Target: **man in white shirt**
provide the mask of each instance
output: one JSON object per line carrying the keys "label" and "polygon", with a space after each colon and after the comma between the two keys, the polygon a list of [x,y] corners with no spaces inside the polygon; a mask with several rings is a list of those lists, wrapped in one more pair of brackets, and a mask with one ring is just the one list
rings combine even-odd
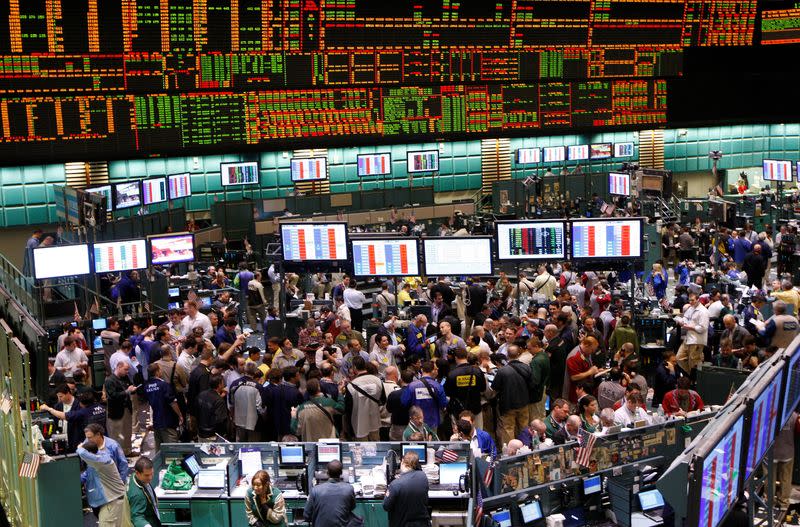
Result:
{"label": "man in white shirt", "polygon": [[183,335],[182,332],[182,321],[184,317],[183,312],[179,309],[171,309],[168,313],[168,317],[169,321],[167,324],[169,331],[169,335],[174,339],[181,339]]}
{"label": "man in white shirt", "polygon": [[713,291],[710,296],[710,302],[707,308],[709,319],[719,319],[723,308],[724,308],[723,302],[721,300],[721,296],[719,291]]}
{"label": "man in white shirt", "polygon": [[643,421],[648,425],[651,424],[651,418],[642,406],[643,402],[641,393],[628,393],[625,400],[625,404],[614,412],[614,419],[616,424],[631,428],[635,423]]}
{"label": "man in white shirt", "polygon": [[390,345],[389,337],[386,335],[377,335],[375,341],[375,346],[373,347],[369,356],[370,361],[375,361],[378,365],[379,373],[382,377],[389,366],[396,366],[396,356],[402,356],[404,349],[404,345]]}
{"label": "man in white shirt", "polygon": [[116,371],[117,365],[121,362],[127,362],[129,365],[129,370],[128,375],[131,381],[133,381],[136,371],[136,367],[130,357],[132,350],[131,342],[127,340],[121,344],[120,348],[111,355],[109,359],[109,363],[111,371]]}
{"label": "man in white shirt", "polygon": [[73,373],[80,369],[87,369],[88,363],[85,352],[77,346],[77,340],[71,336],[67,336],[64,340],[64,348],[56,355],[55,368],[63,373],[67,377],[72,377]]}
{"label": "man in white shirt", "polygon": [[276,311],[279,311],[281,288],[281,281],[280,274],[277,270],[274,264],[271,264],[267,272],[270,283],[271,281],[273,308],[274,307]]}
{"label": "man in white shirt", "polygon": [[197,364],[198,344],[203,345],[205,344],[193,338],[187,340],[183,345],[177,361],[177,367],[180,367],[186,373],[187,379]]}
{"label": "man in white shirt", "polygon": [[695,293],[689,293],[689,307],[680,321],[682,329],[686,330],[684,339],[678,351],[677,355],[678,363],[684,371],[689,372],[698,365],[702,363],[704,359],[703,349],[707,343],[709,322],[708,310],[699,302],[699,296]]}
{"label": "man in white shirt", "polygon": [[356,289],[356,281],[351,278],[350,283],[343,293],[344,302],[349,311],[353,329],[359,332],[361,332],[363,328],[363,312],[362,314],[363,305],[367,300],[363,293]]}
{"label": "man in white shirt", "polygon": [[182,321],[182,332],[183,336],[188,336],[193,334],[193,330],[197,327],[202,328],[204,338],[209,339],[213,337],[213,327],[208,317],[199,311],[198,304],[195,300],[189,300],[184,303],[184,308],[186,315]]}
{"label": "man in white shirt", "polygon": [[537,270],[538,274],[533,283],[533,290],[532,294],[542,294],[548,302],[555,299],[555,291],[557,288],[557,282],[555,278],[547,272],[545,265],[540,265]]}

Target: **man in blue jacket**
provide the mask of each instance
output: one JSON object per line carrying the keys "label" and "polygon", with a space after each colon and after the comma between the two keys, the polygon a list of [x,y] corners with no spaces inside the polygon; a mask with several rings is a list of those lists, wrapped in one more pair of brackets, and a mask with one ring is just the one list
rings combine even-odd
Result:
{"label": "man in blue jacket", "polygon": [[90,506],[96,509],[100,525],[121,525],[123,521],[126,489],[125,483],[128,476],[128,465],[119,445],[113,440],[103,435],[103,428],[96,424],[91,424],[84,429],[87,441],[77,447],[77,455],[88,465],[81,477],[86,489],[87,500]]}
{"label": "man in blue jacket", "polygon": [[406,388],[401,397],[401,402],[405,407],[418,406],[423,410],[425,423],[434,430],[438,429],[440,422],[440,410],[444,410],[447,406],[448,399],[444,392],[443,386],[436,381],[437,369],[435,364],[431,361],[425,361],[422,365],[422,370],[423,374],[422,378],[415,380]]}
{"label": "man in blue jacket", "polygon": [[488,455],[493,459],[497,456],[496,446],[489,434],[485,431],[477,428],[473,425],[472,418],[472,413],[468,411],[464,411],[459,415],[459,419],[456,425],[460,440],[470,442],[470,446],[474,456],[476,457]]}
{"label": "man in blue jacket", "polygon": [[426,333],[428,324],[427,317],[421,314],[414,319],[412,324],[407,327],[407,342],[405,358],[408,363],[413,357],[418,357],[425,361],[430,359],[430,343],[428,342]]}
{"label": "man in blue jacket", "polygon": [[431,526],[430,514],[428,510],[428,496],[429,484],[426,476],[420,469],[418,454],[409,451],[403,457],[400,468],[400,476],[389,484],[383,503],[383,507],[388,513],[390,527],[427,527]]}
{"label": "man in blue jacket", "polygon": [[744,237],[742,232],[734,232],[733,241],[733,252],[734,260],[740,269],[747,255],[752,250],[752,243]]}

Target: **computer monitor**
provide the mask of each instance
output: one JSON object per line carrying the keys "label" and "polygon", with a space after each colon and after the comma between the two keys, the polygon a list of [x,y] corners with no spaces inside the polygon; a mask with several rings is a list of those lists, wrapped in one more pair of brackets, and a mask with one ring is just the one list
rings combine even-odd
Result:
{"label": "computer monitor", "polygon": [[36,279],[43,279],[86,275],[90,273],[89,256],[89,246],[85,244],[78,244],[74,245],[68,245],[33,248],[34,275]]}
{"label": "computer monitor", "polygon": [[748,444],[744,476],[746,482],[760,464],[768,449],[772,446],[778,429],[779,413],[779,407],[782,391],[781,381],[783,380],[783,361],[781,361],[778,368],[770,368],[766,375],[751,387],[747,396],[756,398],[751,402],[747,403],[752,405],[751,419],[749,423]]}
{"label": "computer monitor", "polygon": [[291,159],[290,163],[291,181],[296,182],[327,180],[328,177],[327,168],[327,158],[323,157],[318,157],[314,158],[295,158]]}
{"label": "computer monitor", "polygon": [[180,295],[180,288],[178,287],[171,287],[173,288],[168,288],[168,294],[170,298],[179,297]]}
{"label": "computer monitor", "polygon": [[638,493],[638,497],[642,511],[648,511],[663,508],[664,506],[664,500],[662,495],[659,490],[655,489]]}
{"label": "computer monitor", "polygon": [[425,444],[403,444],[401,450],[404,457],[406,453],[413,452],[418,455],[420,464],[424,464],[427,463],[427,449]]}
{"label": "computer monitor", "polygon": [[443,237],[439,238],[433,237],[423,238],[423,247],[425,267],[425,275],[430,276],[486,276],[492,274],[492,260],[491,237]]}
{"label": "computer monitor", "polygon": [[279,465],[284,466],[304,466],[306,461],[304,453],[304,449],[302,445],[279,445]]}
{"label": "computer monitor", "polygon": [[353,267],[355,276],[380,277],[418,276],[419,272],[419,242],[417,238],[404,238],[376,239],[353,239],[351,243],[353,254]]}
{"label": "computer monitor", "polygon": [[792,163],[791,161],[783,160],[776,160],[764,159],[762,163],[762,174],[765,181],[791,182],[793,180]]}
{"label": "computer monitor", "polygon": [[539,501],[529,501],[531,502],[524,503],[519,506],[523,521],[527,525],[538,520],[542,519],[543,516],[541,508],[541,505]]}
{"label": "computer monitor", "polygon": [[99,331],[103,330],[107,328],[107,320],[104,318],[98,318],[92,320],[92,326],[95,331]]}
{"label": "computer monitor", "polygon": [[621,218],[617,219],[572,219],[571,253],[574,260],[628,260],[632,258],[642,258],[642,246],[643,222],[641,218]]}
{"label": "computer monitor", "polygon": [[532,164],[536,164],[541,162],[542,156],[542,148],[521,148],[517,150],[516,161],[517,165]]}
{"label": "computer monitor", "polygon": [[467,470],[467,463],[443,463],[439,465],[439,483],[442,485],[457,485],[460,483],[460,479],[462,475],[466,474]]}
{"label": "computer monitor", "polygon": [[606,159],[612,157],[612,143],[599,143],[590,145],[590,159]]}
{"label": "computer monitor", "polygon": [[190,262],[194,260],[194,241],[193,234],[189,233],[179,233],[164,236],[150,237],[150,253],[152,265],[159,265],[186,262]]}
{"label": "computer monitor", "polygon": [[239,185],[257,185],[259,182],[259,167],[257,162],[241,162],[239,163],[223,163],[220,165],[221,179],[221,183],[223,187]]}
{"label": "computer monitor", "polygon": [[197,297],[197,299],[200,305],[200,307],[204,307],[209,308],[212,306],[212,298],[210,297],[205,296],[203,297]]}
{"label": "computer monitor", "polygon": [[180,309],[181,307],[181,303],[179,302],[171,302],[167,304],[168,309]]}
{"label": "computer monitor", "polygon": [[407,152],[407,172],[410,173],[431,172],[435,172],[439,170],[439,154],[438,150],[428,150],[430,151]]}
{"label": "computer monitor", "polygon": [[498,260],[533,260],[564,259],[566,254],[566,222],[562,220],[530,220],[518,221],[495,221],[495,234]]}
{"label": "computer monitor", "polygon": [[317,443],[317,464],[324,464],[336,460],[341,461],[341,445],[337,443]]}
{"label": "computer monitor", "polygon": [[103,195],[106,199],[106,207],[107,211],[113,211],[113,196],[112,187],[109,183],[108,185],[104,185],[85,188],[84,191],[89,193]]}
{"label": "computer monitor", "polygon": [[101,273],[120,272],[147,268],[147,261],[146,240],[142,239],[129,240],[95,243],[93,247],[94,263],[95,273]]}
{"label": "computer monitor", "polygon": [[602,492],[602,483],[601,476],[594,476],[592,477],[588,477],[583,479],[583,488],[584,496],[593,495]]}
{"label": "computer monitor", "polygon": [[543,159],[545,163],[553,162],[566,161],[566,150],[564,146],[559,146],[557,147],[547,147],[543,148]]}
{"label": "computer monitor", "polygon": [[198,461],[196,455],[190,454],[184,458],[181,464],[186,471],[193,479],[200,473],[201,469]]}
{"label": "computer monitor", "polygon": [[93,340],[93,349],[96,350],[102,350],[103,348],[103,344],[102,339],[98,334]]}
{"label": "computer monitor", "polygon": [[512,527],[511,513],[509,509],[499,509],[492,512],[491,515],[492,520],[500,527]]}
{"label": "computer monitor", "polygon": [[192,195],[191,181],[191,177],[190,173],[183,173],[179,174],[173,174],[168,176],[168,192],[170,200],[188,197]]}
{"label": "computer monitor", "polygon": [[783,400],[782,415],[779,428],[783,428],[790,418],[793,411],[800,403],[800,346],[794,345],[790,345],[783,354],[788,357],[785,364],[785,380],[783,386]]}
{"label": "computer monitor", "polygon": [[634,142],[625,142],[623,143],[614,143],[614,158],[632,157],[634,154]]}
{"label": "computer monitor", "polygon": [[116,209],[122,209],[142,206],[142,200],[140,182],[140,180],[130,182],[118,183],[114,185],[114,190],[113,194],[114,202],[113,207]]}
{"label": "computer monitor", "polygon": [[204,469],[199,472],[197,480],[197,487],[201,489],[221,489],[225,487],[226,475],[226,470],[210,469]]}
{"label": "computer monitor", "polygon": [[298,262],[317,261],[339,261],[348,260],[346,223],[342,222],[314,223],[310,222],[292,223],[286,222],[280,224],[283,260]]}
{"label": "computer monitor", "polygon": [[357,175],[360,177],[379,175],[387,175],[391,173],[391,153],[379,153],[377,154],[361,154],[357,156]]}
{"label": "computer monitor", "polygon": [[626,173],[621,173],[611,172],[609,175],[609,193],[612,195],[629,196],[631,191],[630,180],[630,175]]}
{"label": "computer monitor", "polygon": [[589,145],[577,145],[573,146],[567,146],[567,159],[571,161],[584,160],[589,159]]}
{"label": "computer monitor", "polygon": [[142,196],[143,204],[146,205],[164,202],[168,200],[167,178],[162,176],[146,179],[142,181]]}

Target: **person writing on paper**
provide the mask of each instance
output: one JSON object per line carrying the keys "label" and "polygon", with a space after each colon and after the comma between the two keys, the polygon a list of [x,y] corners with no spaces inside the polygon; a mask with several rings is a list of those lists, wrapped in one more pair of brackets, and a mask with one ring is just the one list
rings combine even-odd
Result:
{"label": "person writing on paper", "polygon": [[276,487],[271,486],[269,473],[264,470],[259,470],[253,476],[251,486],[246,492],[245,503],[245,511],[249,526],[254,527],[265,527],[274,526],[287,527],[286,508],[282,492]]}
{"label": "person writing on paper", "polygon": [[592,363],[592,356],[600,345],[594,337],[589,336],[584,338],[579,345],[570,354],[566,361],[566,366],[568,381],[568,387],[569,400],[576,404],[578,399],[576,392],[576,386],[579,381],[586,380],[591,381],[597,374],[603,374],[608,370],[601,370]]}
{"label": "person writing on paper", "polygon": [[702,400],[698,393],[689,389],[691,381],[688,377],[682,377],[678,379],[676,389],[666,393],[661,404],[665,414],[672,415],[686,416],[689,412],[704,409],[704,405]]}

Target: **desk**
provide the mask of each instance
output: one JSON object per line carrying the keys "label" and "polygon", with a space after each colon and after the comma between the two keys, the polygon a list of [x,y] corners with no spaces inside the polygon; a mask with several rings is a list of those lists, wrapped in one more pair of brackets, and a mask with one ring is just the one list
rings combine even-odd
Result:
{"label": "desk", "polygon": [[631,514],[631,527],[650,527],[659,526],[663,525],[663,522],[657,522],[650,518],[646,516],[641,512],[635,512]]}

